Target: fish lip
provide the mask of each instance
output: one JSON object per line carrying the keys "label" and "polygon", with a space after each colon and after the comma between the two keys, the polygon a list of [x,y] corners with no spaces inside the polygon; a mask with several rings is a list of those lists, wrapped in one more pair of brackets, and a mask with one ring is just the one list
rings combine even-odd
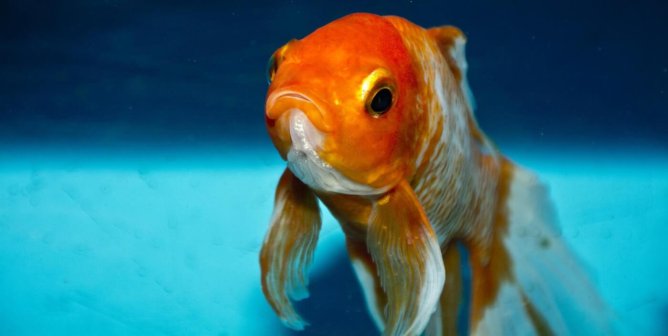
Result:
{"label": "fish lip", "polygon": [[320,189],[319,183],[313,173],[313,170],[328,171],[333,169],[330,165],[323,160],[318,153],[317,150],[321,148],[322,136],[308,118],[303,111],[295,108],[287,111],[285,116],[288,121],[288,125],[291,143],[287,156],[288,166],[298,178],[308,185]]}
{"label": "fish lip", "polygon": [[312,160],[323,168],[331,168],[331,165],[322,160],[318,152],[323,150],[323,143],[324,141],[322,132],[313,124],[303,111],[295,108],[287,112],[288,121],[291,143],[292,143],[290,151],[300,152],[307,155]]}
{"label": "fish lip", "polygon": [[272,94],[267,101],[267,107],[266,105],[267,110],[276,103],[276,101],[282,98],[291,98],[304,101],[315,105],[311,99],[305,95],[296,91],[290,90],[280,90],[282,91]]}
{"label": "fish lip", "polygon": [[276,111],[272,109],[279,100],[284,99],[289,99],[299,101],[311,106],[302,112],[308,115],[311,122],[317,129],[323,132],[331,132],[332,128],[325,119],[325,115],[323,105],[318,101],[317,96],[315,100],[308,95],[296,90],[288,88],[284,88],[269,95],[266,101],[265,109],[267,117],[272,120],[278,120],[284,112],[280,110]]}
{"label": "fish lip", "polygon": [[319,109],[321,108],[311,99],[307,96],[297,91],[288,89],[284,89],[272,94],[267,98],[265,109],[270,112],[272,106],[274,106],[276,102],[280,99],[285,98],[291,98],[297,100],[303,101],[314,105]]}
{"label": "fish lip", "polygon": [[276,99],[288,97],[299,100],[302,100],[313,104],[316,105],[313,100],[312,100],[307,96],[296,91],[293,91],[289,90],[283,92],[274,99]]}

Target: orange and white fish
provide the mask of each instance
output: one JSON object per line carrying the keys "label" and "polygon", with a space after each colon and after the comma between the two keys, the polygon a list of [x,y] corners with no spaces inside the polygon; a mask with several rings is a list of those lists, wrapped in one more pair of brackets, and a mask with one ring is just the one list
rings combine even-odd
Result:
{"label": "orange and white fish", "polygon": [[[348,251],[374,321],[385,335],[450,335],[464,329],[475,335],[594,334],[608,331],[605,309],[558,234],[547,192],[534,175],[506,159],[478,127],[473,112],[474,106],[466,78],[465,37],[459,29],[449,26],[425,29],[400,18],[355,13],[332,22],[300,40],[293,40],[276,51],[269,62],[270,85],[266,101],[266,122],[271,139],[287,164],[276,191],[273,217],[260,256],[264,295],[285,325],[298,330],[306,326],[290,302],[307,297],[307,272],[318,238],[321,221],[318,199],[325,205],[341,225],[346,237]],[[464,297],[458,243],[466,248],[471,274],[470,297]],[[469,302],[467,326],[457,326],[458,309],[464,300]]]}

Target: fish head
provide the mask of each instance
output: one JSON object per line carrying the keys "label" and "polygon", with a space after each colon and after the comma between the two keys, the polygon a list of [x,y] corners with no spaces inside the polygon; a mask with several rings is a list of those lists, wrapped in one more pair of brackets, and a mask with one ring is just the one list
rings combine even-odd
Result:
{"label": "fish head", "polygon": [[399,31],[385,18],[369,14],[353,14],[332,22],[300,40],[293,40],[277,50],[270,59],[268,67],[269,86],[266,102],[266,124],[273,143],[296,176],[310,187],[320,191],[360,195],[377,195],[389,190],[406,177],[412,166],[416,136],[415,117],[417,81],[412,60]]}

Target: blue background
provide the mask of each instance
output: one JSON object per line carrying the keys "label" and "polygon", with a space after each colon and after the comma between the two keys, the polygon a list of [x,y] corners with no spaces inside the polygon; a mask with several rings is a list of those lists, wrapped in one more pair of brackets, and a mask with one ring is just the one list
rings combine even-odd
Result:
{"label": "blue background", "polygon": [[[291,38],[299,38],[334,19],[355,11],[400,15],[422,26],[457,25],[468,35],[469,78],[478,106],[477,116],[481,125],[507,155],[538,172],[551,188],[566,239],[582,259],[603,296],[615,312],[621,333],[668,334],[667,251],[663,239],[668,236],[668,68],[668,6],[663,2],[482,1],[471,3],[417,0],[396,2],[352,2],[140,1],[7,1],[0,3],[0,297],[0,334],[38,335],[43,334],[170,334],[261,335],[294,334],[280,325],[263,298],[259,286],[258,253],[271,211],[274,186],[284,166],[272,147],[264,127],[265,64],[273,51]],[[374,331],[346,257],[340,230],[327,214],[311,277],[312,297],[297,306],[311,324],[302,335],[367,335]]]}
{"label": "blue background", "polygon": [[592,143],[596,145],[666,142],[668,63],[667,5],[660,1],[614,1],[600,2],[562,1],[482,1],[471,3],[436,1],[359,2],[353,3],[297,1],[273,2],[219,1],[197,1],[187,4],[175,1],[67,1],[48,4],[38,1],[11,1],[0,4],[1,57],[0,80],[0,132],[4,141],[73,141],[111,145],[125,142],[190,145],[224,143],[268,145],[262,120],[265,89],[265,65],[272,52],[291,38],[300,38],[329,21],[355,11],[400,15],[426,27],[450,24],[460,27],[470,37],[467,48],[471,82],[478,104],[479,121],[497,142]]}

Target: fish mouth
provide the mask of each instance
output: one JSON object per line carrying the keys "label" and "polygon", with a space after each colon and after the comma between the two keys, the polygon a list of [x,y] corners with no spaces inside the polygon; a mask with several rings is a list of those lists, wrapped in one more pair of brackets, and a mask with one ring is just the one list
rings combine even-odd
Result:
{"label": "fish mouth", "polygon": [[278,96],[273,99],[286,98],[291,98],[304,101],[310,103],[314,103],[311,99],[304,95],[298,92],[294,91],[284,91]]}
{"label": "fish mouth", "polygon": [[331,126],[325,119],[321,102],[317,99],[313,99],[307,95],[301,93],[301,92],[290,89],[284,89],[269,95],[265,108],[267,117],[272,120],[277,120],[287,111],[297,109],[308,115],[312,124],[316,126],[316,128],[325,132],[331,132]]}
{"label": "fish mouth", "polygon": [[[289,131],[292,145],[288,153],[288,163],[307,161],[311,162],[316,166],[322,169],[332,169],[331,165],[321,159],[317,151],[322,149],[322,145],[324,138],[323,134],[313,125],[304,112],[294,108],[289,114]],[[300,174],[303,175],[312,175],[310,174]],[[296,168],[302,168],[300,166]]]}
{"label": "fish mouth", "polygon": [[325,135],[315,127],[304,112],[298,109],[292,109],[289,113],[289,131],[292,144],[287,154],[288,168],[304,183],[315,190],[320,191],[356,195],[378,195],[386,192],[391,187],[383,188],[378,188],[352,181],[321,158],[318,152],[323,150]]}
{"label": "fish mouth", "polygon": [[269,107],[274,105],[280,99],[289,98],[313,104],[314,102],[309,98],[303,94],[296,91],[288,90],[283,90],[279,92],[271,95],[267,100],[266,106],[268,107],[267,110],[272,110]]}

